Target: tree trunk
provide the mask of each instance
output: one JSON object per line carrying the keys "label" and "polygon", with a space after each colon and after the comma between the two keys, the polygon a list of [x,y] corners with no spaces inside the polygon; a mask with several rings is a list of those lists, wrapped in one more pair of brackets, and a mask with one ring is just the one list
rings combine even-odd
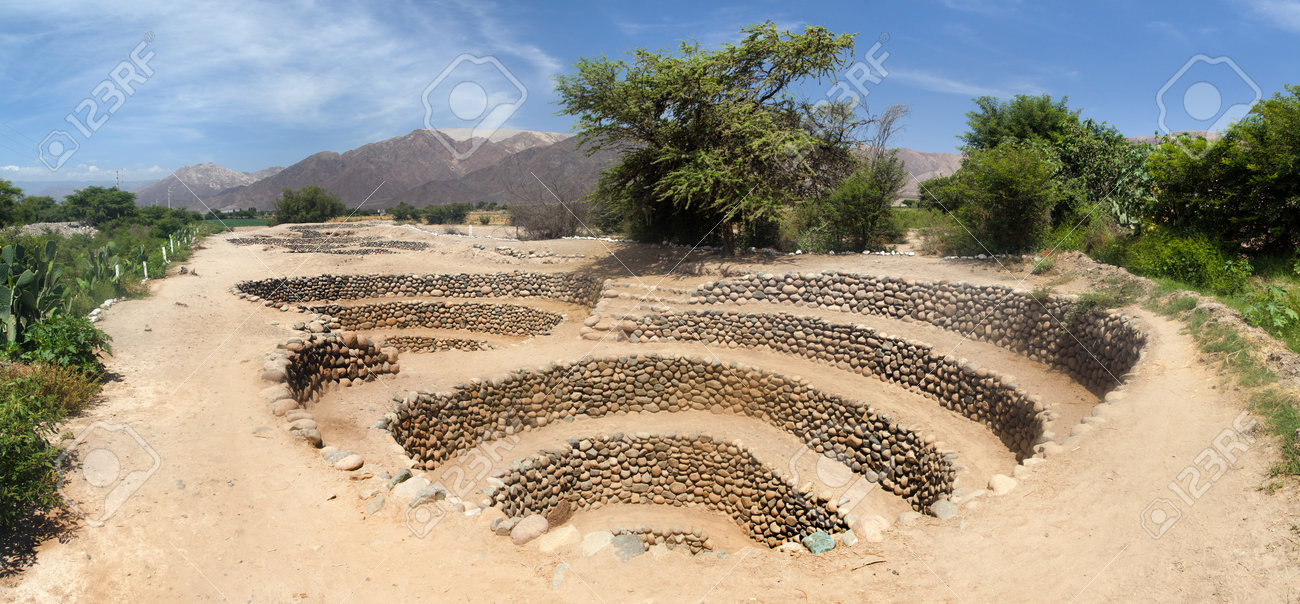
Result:
{"label": "tree trunk", "polygon": [[724,221],[723,226],[723,247],[722,254],[725,258],[734,256],[735,248],[735,235],[732,223],[731,221]]}

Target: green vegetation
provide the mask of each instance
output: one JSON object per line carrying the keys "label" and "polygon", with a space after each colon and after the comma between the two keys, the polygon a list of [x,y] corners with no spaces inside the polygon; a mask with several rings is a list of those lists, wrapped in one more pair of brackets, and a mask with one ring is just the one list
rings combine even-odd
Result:
{"label": "green vegetation", "polygon": [[[635,49],[630,62],[600,58],[579,60],[574,74],[556,77],[562,114],[577,116],[580,140],[590,153],[605,147],[620,150],[621,160],[604,174],[597,192],[633,238],[650,241],[669,240],[686,244],[721,243],[725,256],[734,253],[737,232],[775,234],[775,225],[795,203],[824,196],[861,167],[853,151],[854,136],[877,118],[856,116],[855,100],[813,103],[796,97],[792,91],[802,82],[832,77],[843,71],[853,56],[853,35],[835,35],[823,27],[807,27],[800,33],[784,32],[770,22],[741,28],[742,40],[709,50],[695,43],[683,43],[676,54]],[[855,241],[874,240],[859,233],[844,234]]]}
{"label": "green vegetation", "polygon": [[435,205],[427,206],[420,212],[427,224],[463,224],[473,206],[467,203],[455,203],[444,205]]}
{"label": "green vegetation", "polygon": [[214,226],[223,228],[230,227],[267,226],[271,224],[271,219],[263,218],[223,218],[219,220],[215,219],[205,219],[203,222],[204,225]]}
{"label": "green vegetation", "polygon": [[31,514],[46,511],[59,505],[55,463],[60,451],[51,441],[55,430],[68,414],[80,412],[98,392],[105,372],[99,355],[111,352],[110,339],[84,316],[106,299],[143,295],[142,277],[162,277],[168,263],[187,259],[189,244],[202,230],[199,213],[156,207],[136,208],[133,194],[113,188],[89,187],[73,194],[62,204],[47,203],[48,198],[26,197],[8,182],[0,180],[0,209],[6,222],[75,218],[96,224],[98,234],[66,237],[57,234],[23,235],[16,230],[0,230],[0,528],[5,528]]}
{"label": "green vegetation", "polygon": [[296,191],[288,188],[283,189],[280,197],[275,203],[275,213],[272,224],[325,222],[333,218],[344,215],[347,210],[335,195],[316,185],[310,185]]}

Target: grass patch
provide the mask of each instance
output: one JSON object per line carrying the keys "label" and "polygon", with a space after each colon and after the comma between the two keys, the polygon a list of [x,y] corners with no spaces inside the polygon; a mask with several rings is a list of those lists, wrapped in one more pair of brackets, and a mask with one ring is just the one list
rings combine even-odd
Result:
{"label": "grass patch", "polygon": [[1040,275],[1049,272],[1054,266],[1054,256],[1035,258],[1032,263],[1031,273],[1035,275]]}
{"label": "grass patch", "polygon": [[956,223],[948,213],[935,209],[905,208],[894,208],[895,224],[901,229],[907,230],[914,229],[924,229]]}

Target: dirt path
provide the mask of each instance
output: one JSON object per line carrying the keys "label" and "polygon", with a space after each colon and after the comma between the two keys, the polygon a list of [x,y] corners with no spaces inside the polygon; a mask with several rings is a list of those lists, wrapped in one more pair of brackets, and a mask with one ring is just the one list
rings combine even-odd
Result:
{"label": "dirt path", "polygon": [[[1152,332],[1151,348],[1124,400],[1098,407],[1092,428],[1061,454],[1029,467],[1009,496],[973,498],[956,518],[891,527],[884,541],[812,556],[749,547],[714,516],[609,507],[573,519],[583,532],[636,519],[704,526],[728,547],[727,555],[643,555],[622,563],[607,550],[587,558],[571,547],[545,553],[489,534],[486,517],[449,514],[420,539],[395,501],[371,515],[361,495],[368,480],[352,480],[282,429],[258,396],[260,363],[302,317],[241,301],[227,291],[237,280],[339,272],[466,272],[583,270],[603,277],[631,280],[607,250],[641,273],[667,272],[683,251],[588,241],[501,243],[515,248],[586,254],[588,261],[549,264],[495,254],[493,241],[419,234],[391,228],[394,238],[427,240],[435,246],[426,252],[358,257],[271,252],[214,241],[189,264],[200,276],[177,276],[154,284],[155,296],[114,306],[101,326],[113,336],[116,355],[109,368],[122,377],[107,386],[103,401],[67,426],[75,435],[98,422],[130,425],[162,463],[101,527],[85,526],[40,546],[35,564],[0,581],[0,601],[141,601],[387,602],[420,599],[468,601],[856,601],[867,600],[1290,601],[1300,595],[1295,489],[1289,485],[1273,495],[1263,490],[1274,444],[1256,440],[1211,481],[1213,443],[1236,422],[1244,403],[1199,361],[1190,338],[1175,324],[1132,308]],[[371,426],[394,394],[413,388],[444,389],[464,379],[591,354],[663,351],[706,355],[697,343],[603,344],[597,350],[576,335],[581,321],[572,315],[551,335],[489,351],[405,355],[401,375],[330,394],[316,406],[327,439],[368,455],[361,474],[397,471],[395,442]],[[933,413],[935,404],[877,381],[804,360],[756,350],[713,350],[719,357],[809,379],[819,388],[918,414],[913,420],[956,442],[962,420]],[[1015,284],[1018,276],[980,264],[905,257],[819,257],[778,258],[749,268],[771,272],[834,269],[926,279]],[[660,415],[573,422],[574,433],[636,424],[685,432],[697,425],[754,443],[777,458],[798,445],[792,438],[734,418]],[[1020,384],[1086,411],[1091,401],[1058,381],[1064,377],[970,342],[958,353],[1017,377]],[[976,473],[976,456],[990,456],[981,472],[1008,471],[986,429],[957,444]],[[1197,487],[1210,487],[1190,506],[1166,486],[1191,466],[1201,468]],[[562,440],[564,433],[538,430],[511,451],[521,456]],[[944,336],[917,325],[879,324],[880,330],[938,344]],[[716,275],[663,278],[662,284],[687,290]]]}

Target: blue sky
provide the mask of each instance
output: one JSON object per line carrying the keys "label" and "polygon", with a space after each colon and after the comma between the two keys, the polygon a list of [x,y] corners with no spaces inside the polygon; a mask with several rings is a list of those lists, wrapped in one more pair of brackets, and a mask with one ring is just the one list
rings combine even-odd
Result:
{"label": "blue sky", "polygon": [[[185,165],[209,161],[244,172],[292,163],[321,150],[342,151],[424,127],[426,115],[435,127],[472,127],[490,113],[508,128],[569,132],[572,120],[557,114],[550,78],[585,56],[621,57],[633,47],[670,48],[685,38],[711,45],[736,39],[739,26],[769,20],[795,31],[809,24],[858,35],[857,56],[861,59],[878,39],[885,72],[865,88],[870,109],[905,103],[912,112],[895,144],[923,151],[955,151],[972,96],[1030,94],[1068,95],[1071,106],[1130,135],[1212,127],[1242,112],[1259,94],[1269,96],[1286,84],[1300,84],[1300,0],[1225,0],[1217,2],[1112,1],[1065,3],[965,0],[902,2],[528,2],[251,2],[239,0],[188,3],[98,0],[91,2],[20,3],[0,10],[0,178],[21,181],[106,179],[120,169],[124,180],[156,180]],[[827,94],[833,82],[807,84],[801,91],[815,100]]]}

